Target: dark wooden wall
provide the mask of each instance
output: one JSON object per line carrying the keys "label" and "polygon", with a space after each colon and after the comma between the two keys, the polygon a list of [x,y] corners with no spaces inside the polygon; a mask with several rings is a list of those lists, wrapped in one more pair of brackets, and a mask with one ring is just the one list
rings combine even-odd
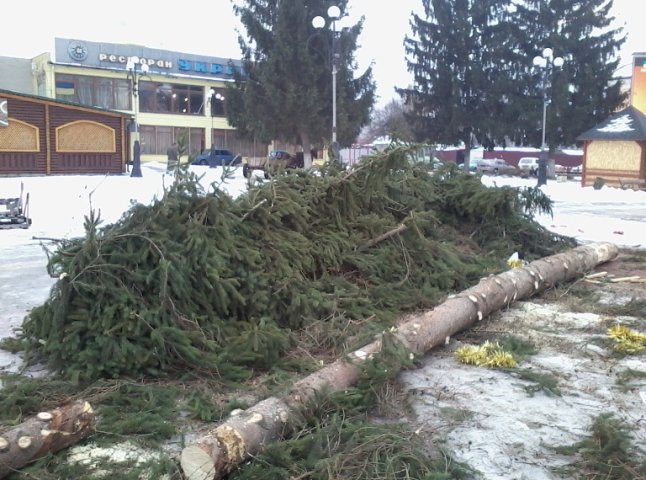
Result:
{"label": "dark wooden wall", "polygon": [[[39,129],[39,152],[0,151],[0,175],[35,174],[120,174],[124,172],[127,149],[126,125],[125,117],[114,113],[61,104],[51,101],[41,99],[7,95],[0,93],[0,97],[8,99],[9,118],[22,121]],[[77,152],[57,152],[56,147],[57,128],[72,122],[84,120],[98,123],[113,129],[115,136],[115,145],[114,152],[87,151]]]}
{"label": "dark wooden wall", "polygon": [[[50,121],[49,132],[51,140],[51,173],[121,173],[125,164],[123,160],[124,131],[122,127],[121,118],[103,115],[99,112],[77,110],[55,106],[50,106]],[[61,126],[79,120],[87,120],[103,124],[115,130],[115,152],[111,153],[105,152],[57,152],[56,147],[56,129]]]}
{"label": "dark wooden wall", "polygon": [[47,161],[47,151],[45,129],[46,117],[45,112],[46,108],[44,103],[37,103],[24,100],[20,98],[10,97],[8,100],[8,110],[10,119],[16,119],[37,127],[39,131],[39,152],[12,152],[0,151],[0,174],[21,174],[25,173],[30,174],[46,173]]}
{"label": "dark wooden wall", "polygon": [[[646,180],[646,141],[638,141],[636,142],[640,147],[640,167],[638,172],[630,171],[618,171],[610,169],[588,169],[584,161],[584,168],[581,182],[583,186],[588,186],[593,185],[598,176],[603,178],[606,185],[617,187],[621,184],[620,179],[625,179]],[[587,149],[592,141],[585,141],[584,148],[585,153],[584,158],[587,158]]]}

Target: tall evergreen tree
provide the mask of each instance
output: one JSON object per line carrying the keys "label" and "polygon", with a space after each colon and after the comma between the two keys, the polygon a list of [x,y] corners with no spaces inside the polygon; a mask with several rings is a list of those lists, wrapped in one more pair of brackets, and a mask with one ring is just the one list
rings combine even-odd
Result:
{"label": "tall evergreen tree", "polygon": [[564,66],[550,72],[547,84],[550,103],[547,111],[546,140],[551,149],[561,145],[573,145],[577,136],[601,121],[618,108],[625,99],[620,80],[615,79],[615,73],[619,64],[618,52],[625,39],[621,28],[610,28],[614,20],[609,14],[614,0],[526,0],[518,5],[516,16],[519,37],[515,54],[517,63],[524,62],[526,72],[516,84],[513,115],[508,120],[516,124],[514,136],[523,142],[538,146],[541,142],[542,124],[542,94],[540,90],[542,70],[532,66],[532,58],[541,54],[544,48],[552,48],[554,55],[564,58]]}
{"label": "tall evergreen tree", "polygon": [[[311,145],[321,146],[330,141],[332,120],[332,96],[331,63],[335,51],[338,68],[337,79],[337,137],[340,146],[349,146],[355,139],[364,125],[368,123],[370,111],[374,103],[375,86],[371,67],[355,78],[354,73],[358,67],[354,55],[362,28],[363,20],[350,27],[337,29],[335,37],[331,28],[315,29],[311,20],[318,15],[325,17],[329,3],[324,0],[242,0],[233,7],[246,30],[246,36],[240,36],[239,41],[243,55],[243,72],[229,89],[227,116],[230,123],[243,135],[263,141],[280,140],[302,146],[307,167],[311,161],[309,154]],[[348,0],[336,1],[342,13],[347,9]]]}
{"label": "tall evergreen tree", "polygon": [[424,15],[413,14],[411,22],[412,35],[405,38],[408,68],[413,74],[413,88],[397,90],[412,108],[409,118],[413,122],[417,140],[448,144],[465,143],[465,168],[468,168],[470,149],[476,141],[482,142],[493,136],[500,135],[500,124],[497,115],[504,107],[508,99],[504,94],[503,86],[507,85],[512,69],[509,61],[510,43],[513,36],[510,32],[511,25],[508,19],[510,0],[422,0]]}

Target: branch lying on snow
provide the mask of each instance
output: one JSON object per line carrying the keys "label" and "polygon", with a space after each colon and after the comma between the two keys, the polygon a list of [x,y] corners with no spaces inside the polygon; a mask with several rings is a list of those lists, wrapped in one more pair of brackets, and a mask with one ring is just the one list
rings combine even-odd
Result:
{"label": "branch lying on snow", "polygon": [[620,283],[624,282],[631,283],[646,283],[646,278],[643,278],[637,275],[632,276],[620,277],[615,277],[607,272],[603,271],[588,275],[587,275],[582,279],[586,282],[596,284],[600,284],[608,282],[615,283]]}
{"label": "branch lying on snow", "polygon": [[[451,336],[466,329],[495,311],[518,300],[527,298],[552,286],[582,276],[599,264],[612,260],[618,253],[617,246],[607,243],[598,243],[572,249],[566,252],[535,261],[526,266],[482,279],[479,284],[452,297],[432,310],[405,317],[395,333],[396,338],[415,355],[420,355],[445,342]],[[381,350],[381,340],[379,339],[348,355],[350,360],[340,359],[295,383],[289,394],[281,398],[269,397],[245,411],[236,411],[224,423],[215,427],[195,443],[183,449],[181,457],[182,469],[188,480],[203,480],[220,478],[235,468],[238,464],[262,451],[265,445],[280,439],[285,426],[289,423],[293,414],[317,392],[325,388],[332,392],[342,391],[358,381],[361,373],[361,366]]]}
{"label": "branch lying on snow", "polygon": [[625,277],[611,278],[609,281],[613,283],[627,282],[632,283],[630,282],[638,283],[642,280],[641,277],[637,276],[627,276],[629,277]]}
{"label": "branch lying on snow", "polygon": [[595,279],[605,277],[608,275],[608,272],[604,271],[600,271],[602,272],[598,272],[591,274],[587,275],[583,278],[586,280]]}
{"label": "branch lying on snow", "polygon": [[59,238],[46,237],[42,237],[32,236],[32,240],[47,241],[58,243],[61,243],[65,241],[65,239]]}

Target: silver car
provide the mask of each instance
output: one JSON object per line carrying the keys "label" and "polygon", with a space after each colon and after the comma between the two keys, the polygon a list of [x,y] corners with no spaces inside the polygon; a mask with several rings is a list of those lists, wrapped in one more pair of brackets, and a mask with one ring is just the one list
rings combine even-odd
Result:
{"label": "silver car", "polygon": [[485,173],[497,175],[500,174],[505,174],[509,175],[517,173],[517,168],[501,159],[483,159],[478,165],[476,171],[480,173]]}
{"label": "silver car", "polygon": [[533,176],[537,175],[539,163],[539,157],[521,157],[518,163],[518,167],[521,171]]}

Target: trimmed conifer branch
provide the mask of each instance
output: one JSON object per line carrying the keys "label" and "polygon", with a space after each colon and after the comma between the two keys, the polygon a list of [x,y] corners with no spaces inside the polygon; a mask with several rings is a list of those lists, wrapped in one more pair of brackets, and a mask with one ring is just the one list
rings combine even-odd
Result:
{"label": "trimmed conifer branch", "polygon": [[[323,169],[320,175],[288,174],[275,176],[269,184],[259,184],[235,199],[216,189],[211,195],[199,190],[190,172],[178,174],[161,199],[148,206],[135,204],[117,223],[100,228],[101,218],[94,211],[85,219],[86,237],[66,241],[49,257],[48,270],[58,279],[46,303],[31,310],[22,328],[27,363],[46,360],[47,366],[65,377],[84,380],[168,373],[191,367],[235,381],[270,367],[291,347],[290,335],[339,312],[353,322],[374,316],[375,322],[390,326],[396,310],[426,308],[448,289],[461,289],[476,279],[477,272],[496,268],[491,251],[502,256],[522,246],[527,258],[546,255],[574,245],[573,241],[542,230],[526,215],[518,215],[520,192],[512,189],[488,189],[475,177],[455,172],[434,176],[407,161],[409,148],[399,147],[366,159],[350,172]],[[483,224],[480,236],[469,242],[459,224]],[[538,194],[521,205],[538,205],[547,199]],[[468,242],[475,254],[465,254],[461,246]],[[398,245],[384,240],[400,235]],[[478,249],[489,254],[487,258],[478,255]]]}
{"label": "trimmed conifer branch", "polygon": [[250,210],[245,213],[241,219],[241,222],[244,222],[246,218],[250,215],[256,210],[266,203],[267,203],[267,198],[263,199],[252,207]]}
{"label": "trimmed conifer branch", "polygon": [[378,244],[383,241],[406,230],[409,227],[403,223],[395,228],[388,231],[383,234],[376,237],[370,240],[363,245],[358,248],[359,252],[360,251],[367,249],[373,246]]}

